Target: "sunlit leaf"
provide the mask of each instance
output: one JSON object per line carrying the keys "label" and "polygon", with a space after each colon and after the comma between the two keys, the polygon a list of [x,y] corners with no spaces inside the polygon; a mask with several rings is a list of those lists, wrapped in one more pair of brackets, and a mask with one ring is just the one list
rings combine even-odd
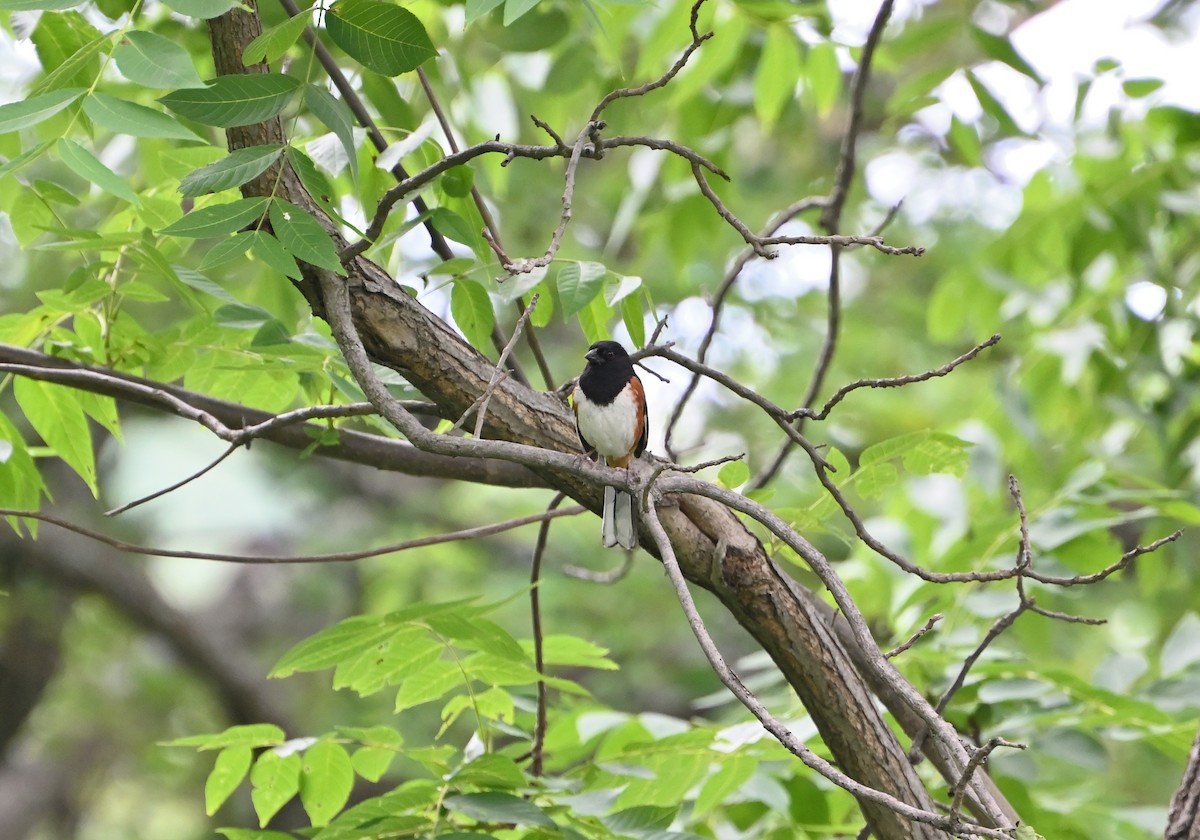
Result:
{"label": "sunlit leaf", "polygon": [[200,137],[165,113],[99,92],[93,92],[83,103],[84,112],[98,125],[114,132],[139,137],[154,137],[201,141]]}
{"label": "sunlit leaf", "polygon": [[313,826],[325,826],[346,804],[353,785],[354,771],[349,754],[342,745],[330,740],[322,740],[303,752],[299,790],[300,798]]}
{"label": "sunlit leaf", "polygon": [[283,149],[282,145],[273,144],[237,149],[221,160],[192,172],[183,178],[178,191],[186,197],[194,197],[208,193],[239,187],[266,171],[279,157]]}
{"label": "sunlit leaf", "polygon": [[159,100],[178,114],[205,124],[225,128],[255,124],[277,116],[290,103],[301,84],[299,79],[279,74],[237,74],[220,76],[205,88],[184,88],[163,96]]}
{"label": "sunlit leaf", "polygon": [[82,88],[68,88],[59,90],[0,106],[0,133],[10,132],[35,125],[61,111],[80,98],[86,91]]}
{"label": "sunlit leaf", "polygon": [[205,796],[206,812],[210,817],[216,812],[238,786],[246,776],[250,768],[252,759],[252,749],[248,746],[230,746],[221,750],[217,755],[214,767],[207,779],[205,786]]}
{"label": "sunlit leaf", "polygon": [[451,312],[455,323],[475,348],[480,349],[490,347],[491,343],[490,339],[494,323],[494,311],[491,300],[485,288],[479,282],[466,278],[460,278],[454,282],[451,294]]}
{"label": "sunlit leaf", "polygon": [[378,0],[338,0],[326,14],[326,28],[330,36],[346,53],[369,69],[386,76],[394,76],[414,69],[437,53],[419,19],[405,8]]}
{"label": "sunlit leaf", "polygon": [[125,36],[125,41],[114,50],[113,56],[118,68],[124,76],[132,82],[156,89],[179,88],[202,88],[206,85],[200,78],[187,51],[175,41],[152,32],[131,29]]}

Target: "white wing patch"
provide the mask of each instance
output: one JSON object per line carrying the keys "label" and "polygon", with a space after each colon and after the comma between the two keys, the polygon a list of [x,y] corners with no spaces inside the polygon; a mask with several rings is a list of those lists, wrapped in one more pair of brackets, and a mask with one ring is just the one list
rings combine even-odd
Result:
{"label": "white wing patch", "polygon": [[638,409],[629,390],[623,390],[610,405],[601,406],[579,398],[577,393],[578,423],[580,432],[601,456],[621,457],[632,451],[637,441],[635,436]]}

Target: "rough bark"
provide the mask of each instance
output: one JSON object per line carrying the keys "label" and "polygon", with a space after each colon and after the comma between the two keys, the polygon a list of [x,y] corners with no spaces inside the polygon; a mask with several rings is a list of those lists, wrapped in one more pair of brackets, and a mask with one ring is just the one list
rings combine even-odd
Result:
{"label": "rough bark", "polygon": [[1168,814],[1168,825],[1164,836],[1166,840],[1200,840],[1200,730],[1192,746],[1183,777],[1171,803]]}
{"label": "rough bark", "polygon": [[[662,517],[686,577],[713,592],[772,656],[808,710],[840,767],[859,781],[917,807],[933,811],[932,800],[882,716],[846,650],[808,598],[798,597],[798,588],[772,561],[759,542],[728,508],[703,499],[689,498]],[[487,386],[494,366],[405,292],[381,268],[361,258],[352,261],[346,281],[357,331],[374,360],[400,372],[427,397],[451,414],[463,412]],[[577,451],[576,435],[565,406],[551,395],[538,393],[509,379],[503,382],[492,398],[485,428],[485,436],[563,451]],[[209,22],[218,74],[248,72],[239,61],[243,46],[259,33],[256,15],[236,10]],[[884,806],[861,800],[862,811],[879,840],[910,840],[945,836],[942,832],[902,819]],[[332,222],[317,208],[287,166],[268,191],[252,184],[246,194],[276,194],[306,209],[324,225],[340,248],[344,244]],[[545,474],[546,482],[597,511],[601,488],[571,476]],[[257,142],[282,142],[282,130],[277,120],[249,132],[231,131],[231,148]],[[1010,824],[1004,809],[989,796],[981,796],[977,820],[990,827]],[[319,316],[323,306],[311,276],[298,285]],[[961,768],[966,758],[961,746],[952,758]]]}

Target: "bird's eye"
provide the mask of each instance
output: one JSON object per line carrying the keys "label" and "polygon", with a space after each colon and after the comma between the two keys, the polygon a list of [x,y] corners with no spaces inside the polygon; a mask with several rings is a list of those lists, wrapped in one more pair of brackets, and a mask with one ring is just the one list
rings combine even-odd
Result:
{"label": "bird's eye", "polygon": [[610,359],[614,357],[614,355],[613,351],[607,351],[605,355],[605,357]]}

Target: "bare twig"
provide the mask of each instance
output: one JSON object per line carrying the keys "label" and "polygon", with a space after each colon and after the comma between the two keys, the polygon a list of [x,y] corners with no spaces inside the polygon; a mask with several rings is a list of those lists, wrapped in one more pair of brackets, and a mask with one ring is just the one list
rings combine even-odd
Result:
{"label": "bare twig", "polygon": [[110,517],[118,515],[144,504],[162,497],[181,488],[203,476],[223,462],[241,447],[241,443],[231,443],[221,455],[209,462],[205,466],[168,486],[113,508],[105,512],[105,516]]}
{"label": "bare twig", "polygon": [[[719,327],[723,307],[729,293],[744,268],[755,255],[753,247],[746,247],[726,272],[725,276],[712,301],[710,324],[697,349],[696,360],[702,364],[706,362],[708,351]],[[694,372],[681,397],[676,403],[668,420],[665,433],[665,446],[668,454],[674,461],[678,458],[672,444],[674,430],[687,404],[695,392],[702,375]],[[795,203],[778,214],[770,221],[760,236],[769,237],[799,214],[814,207],[823,206],[825,199],[818,197],[808,197]],[[649,343],[657,344],[660,329],[656,330]]]}
{"label": "bare twig", "polygon": [[606,107],[616,99],[641,96],[665,86],[681,71],[695,51],[706,41],[715,36],[712,31],[700,35],[697,28],[699,9],[706,0],[696,0],[691,9],[690,26],[692,41],[672,66],[662,76],[655,80],[637,87],[614,90],[606,95],[595,108],[590,118],[591,123],[598,121]]}
{"label": "bare twig", "polygon": [[502,368],[520,337],[523,330],[539,299],[539,295],[535,294],[531,300],[529,305],[522,313],[515,326],[511,337],[501,353],[490,382],[481,396],[474,432],[475,438],[482,438],[483,428],[489,402],[495,390],[502,380],[504,371]]}
{"label": "bare twig", "polygon": [[596,132],[604,127],[604,122],[592,120],[581,131],[572,150],[564,175],[564,189],[561,200],[562,209],[559,222],[552,235],[550,243],[545,253],[540,257],[514,261],[504,266],[512,274],[523,274],[548,265],[554,258],[558,251],[567,226],[570,222],[577,169],[584,147]]}
{"label": "bare twig", "polygon": [[960,816],[964,798],[970,787],[970,782],[975,772],[985,764],[994,750],[1001,747],[1025,750],[1027,745],[1019,743],[1010,742],[1000,737],[994,737],[973,751],[971,757],[958,782],[954,787],[954,796],[949,811],[949,817],[954,820],[958,820]]}
{"label": "bare twig", "polygon": [[[545,681],[544,644],[540,607],[540,584],[542,564],[550,527],[551,520],[546,518],[539,528],[531,566],[530,606],[536,670],[540,676],[537,685],[537,708],[535,728],[530,751],[531,762],[530,773],[536,777],[542,775],[543,749],[547,725],[547,689]],[[553,512],[567,497],[561,492],[555,495],[547,507],[546,513]]]}
{"label": "bare twig", "polygon": [[564,516],[572,516],[584,512],[584,507],[578,506],[513,519],[498,523],[415,539],[371,549],[315,555],[242,555],[169,549],[128,543],[53,515],[31,510],[0,508],[0,517],[37,520],[71,531],[119,550],[139,555],[201,560],[252,565],[306,564],[332,562],[349,562],[449,542],[475,539],[500,533],[530,524]]}
{"label": "bare twig", "polygon": [[606,572],[597,572],[581,567],[570,564],[563,565],[563,572],[570,577],[589,582],[607,585],[616,583],[624,579],[632,568],[635,552],[624,552],[624,557],[619,565],[613,569]]}
{"label": "bare twig", "polygon": [[911,636],[908,640],[884,654],[888,659],[893,658],[908,650],[935,627],[936,624],[944,618],[944,614],[936,613],[929,618],[923,627]]}
{"label": "bare twig", "polygon": [[[851,115],[843,138],[832,190],[822,212],[821,225],[826,234],[835,235],[840,227],[842,214],[856,170],[856,150],[864,116],[864,100],[874,54],[893,10],[893,0],[883,0],[867,37],[851,82]],[[811,380],[801,404],[804,408],[811,408],[820,392],[832,364],[840,333],[841,310],[840,289],[840,248],[831,247],[827,310],[827,329]],[[776,476],[792,450],[791,441],[785,441],[768,467],[752,484],[756,489],[764,486]],[[799,418],[795,423],[802,431],[805,419]],[[907,252],[919,254],[918,248]]]}
{"label": "bare twig", "polygon": [[984,350],[997,344],[1002,337],[997,333],[941,367],[917,374],[886,378],[870,378],[857,380],[841,387],[833,394],[820,411],[815,412],[807,408],[800,408],[791,415],[796,418],[803,417],[818,421],[826,419],[834,407],[853,391],[863,388],[888,388],[899,387],[947,375],[961,365],[971,360]]}

